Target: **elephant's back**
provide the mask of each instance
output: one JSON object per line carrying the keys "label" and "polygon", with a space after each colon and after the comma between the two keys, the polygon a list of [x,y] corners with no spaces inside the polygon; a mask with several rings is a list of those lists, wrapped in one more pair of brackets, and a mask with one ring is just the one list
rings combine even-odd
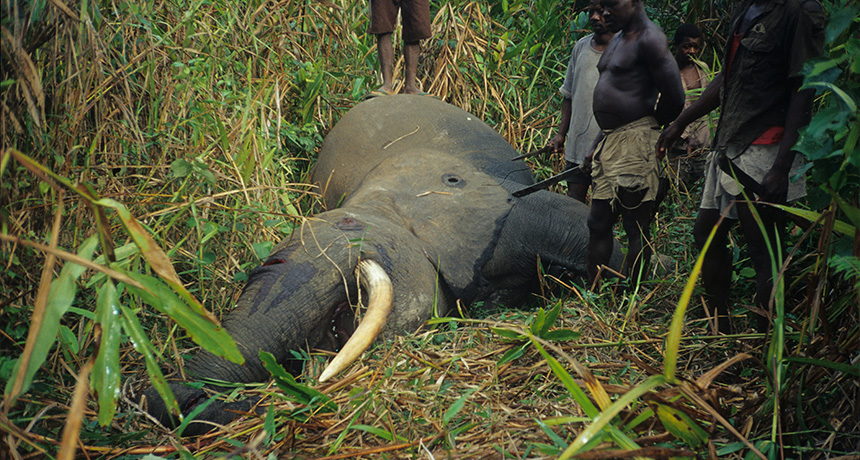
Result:
{"label": "elephant's back", "polygon": [[396,95],[372,98],[355,106],[334,126],[325,139],[314,171],[313,180],[323,189],[326,203],[331,208],[358,187],[369,172],[381,162],[395,154],[403,154],[412,149],[433,149],[467,157],[476,168],[498,179],[510,192],[533,182],[533,176],[523,161],[510,161],[518,154],[503,137],[477,117],[461,109],[432,97],[409,95]]}

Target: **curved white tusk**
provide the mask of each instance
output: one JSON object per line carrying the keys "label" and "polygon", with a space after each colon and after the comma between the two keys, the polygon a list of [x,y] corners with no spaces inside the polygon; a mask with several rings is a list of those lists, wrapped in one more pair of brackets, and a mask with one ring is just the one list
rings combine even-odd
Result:
{"label": "curved white tusk", "polygon": [[324,382],[350,365],[365,351],[381,331],[385,325],[393,303],[393,293],[391,280],[385,271],[377,262],[370,260],[362,260],[357,264],[356,271],[369,296],[368,306],[365,314],[352,335],[340,351],[324,370],[319,379],[320,383]]}

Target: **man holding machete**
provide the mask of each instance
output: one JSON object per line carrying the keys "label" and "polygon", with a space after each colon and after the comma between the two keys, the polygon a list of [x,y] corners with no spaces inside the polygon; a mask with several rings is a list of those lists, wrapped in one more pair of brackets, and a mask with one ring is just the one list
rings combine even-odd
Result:
{"label": "man holding machete", "polygon": [[[716,232],[704,259],[702,277],[709,304],[717,316],[716,328],[723,333],[730,333],[730,287],[732,272],[732,252],[727,246],[729,230],[738,222],[744,234],[756,274],[756,306],[766,314],[773,289],[773,274],[768,242],[777,254],[781,254],[780,236],[785,226],[783,213],[773,207],[757,204],[758,200],[774,203],[785,203],[805,196],[805,180],[790,181],[802,169],[802,158],[792,149],[798,138],[798,130],[809,122],[814,93],[812,89],[799,90],[803,80],[801,70],[805,62],[823,53],[825,15],[818,0],[744,0],[734,14],[724,56],[723,70],[696,101],[681,113],[676,121],[666,129],[657,142],[656,153],[662,155],[669,150],[688,124],[718,107],[722,109],[713,148],[706,167],[702,201],[693,230],[696,245],[701,249],[716,226]],[[766,327],[768,316],[759,316],[759,330]],[[759,228],[753,212],[760,216],[765,232]]]}
{"label": "man holding machete", "polygon": [[614,36],[614,32],[608,30],[603,19],[599,0],[590,0],[588,6],[588,14],[593,33],[578,40],[572,50],[563,84],[559,90],[563,97],[561,108],[561,116],[557,133],[549,142],[547,146],[551,152],[564,151],[565,171],[573,170],[567,178],[567,195],[585,204],[588,189],[591,184],[591,175],[578,168],[582,163],[600,129],[594,117],[592,109],[594,88],[598,79],[597,63],[610,40]]}

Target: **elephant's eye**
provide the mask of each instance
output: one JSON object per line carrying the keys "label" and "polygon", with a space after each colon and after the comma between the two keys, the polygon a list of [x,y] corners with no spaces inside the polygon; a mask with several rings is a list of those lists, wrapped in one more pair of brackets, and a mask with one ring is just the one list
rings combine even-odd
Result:
{"label": "elephant's eye", "polygon": [[465,182],[462,178],[455,174],[447,173],[442,176],[442,180],[445,185],[451,187],[455,187],[460,188],[465,186]]}

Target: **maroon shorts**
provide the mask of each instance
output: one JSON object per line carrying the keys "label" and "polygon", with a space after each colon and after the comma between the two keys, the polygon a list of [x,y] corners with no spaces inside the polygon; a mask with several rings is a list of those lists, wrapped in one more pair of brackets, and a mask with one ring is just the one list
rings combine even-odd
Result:
{"label": "maroon shorts", "polygon": [[402,30],[402,38],[404,42],[414,42],[431,37],[431,24],[429,8],[429,0],[370,0],[371,17],[369,33],[376,35],[391,33],[395,30],[398,10],[401,14]]}

